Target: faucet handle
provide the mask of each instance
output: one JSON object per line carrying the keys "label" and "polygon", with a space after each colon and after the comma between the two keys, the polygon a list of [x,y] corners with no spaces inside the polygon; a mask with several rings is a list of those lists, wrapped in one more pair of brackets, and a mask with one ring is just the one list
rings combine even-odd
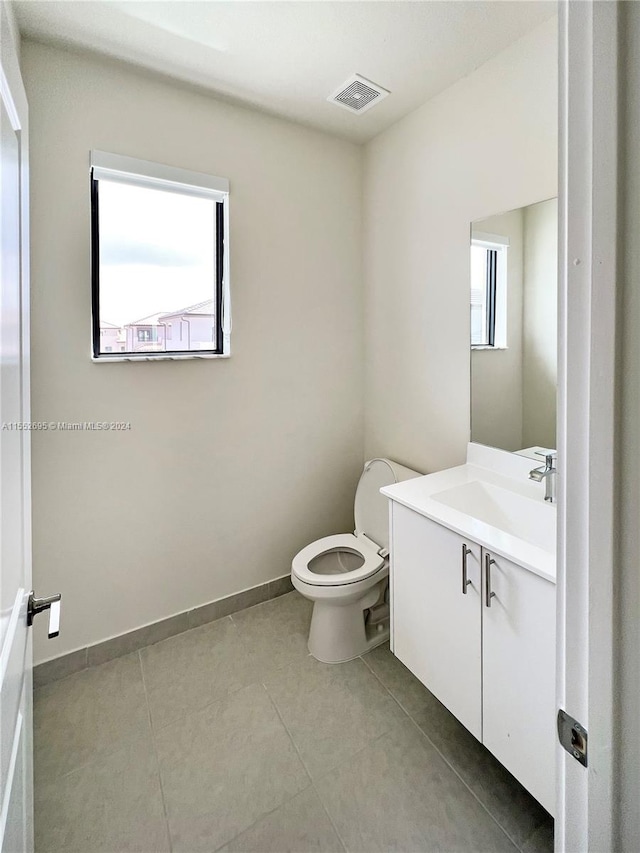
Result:
{"label": "faucet handle", "polygon": [[545,458],[545,464],[547,469],[551,469],[554,468],[554,463],[557,458],[557,451],[553,449],[549,449],[541,451],[535,451],[536,454]]}
{"label": "faucet handle", "polygon": [[536,455],[547,458],[550,457],[553,459],[557,459],[557,451],[554,449],[544,449],[539,451],[534,451]]}

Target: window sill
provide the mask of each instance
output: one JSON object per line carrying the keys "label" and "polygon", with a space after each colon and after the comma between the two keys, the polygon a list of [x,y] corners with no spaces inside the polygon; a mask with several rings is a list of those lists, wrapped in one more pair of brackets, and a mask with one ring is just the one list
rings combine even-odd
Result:
{"label": "window sill", "polygon": [[174,355],[168,354],[150,356],[146,355],[128,354],[114,354],[102,355],[98,357],[92,356],[90,360],[94,363],[131,362],[138,361],[150,362],[163,361],[199,360],[208,359],[224,359],[230,357],[230,353],[207,353],[199,354],[194,352],[193,354],[186,354]]}
{"label": "window sill", "polygon": [[509,349],[508,346],[495,346],[484,345],[480,346],[471,346],[471,352],[478,351],[505,351]]}

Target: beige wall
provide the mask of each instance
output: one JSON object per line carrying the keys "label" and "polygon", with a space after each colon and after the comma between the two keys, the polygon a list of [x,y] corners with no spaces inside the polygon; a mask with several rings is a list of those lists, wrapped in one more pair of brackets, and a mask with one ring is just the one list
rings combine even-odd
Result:
{"label": "beige wall", "polygon": [[507,297],[506,301],[507,321],[507,347],[503,349],[471,349],[471,439],[476,442],[511,451],[522,449],[522,414],[523,390],[522,386],[523,292],[524,251],[523,212],[519,209],[473,223],[473,230],[502,236],[510,239],[507,254]]}
{"label": "beige wall", "polygon": [[[20,63],[21,53],[21,40],[14,10],[11,4],[5,0],[1,0],[2,13],[2,18],[0,22],[0,50],[2,50],[3,62],[6,66],[14,64],[17,58],[18,65]],[[13,60],[10,58],[13,54]]]}
{"label": "beige wall", "polygon": [[365,305],[365,455],[390,455],[419,470],[431,471],[462,463],[469,435],[469,222],[557,195],[557,22],[552,19],[373,140],[365,150],[364,237]]}
{"label": "beige wall", "polygon": [[524,280],[523,347],[523,447],[538,445],[556,449],[557,353],[558,255],[557,248],[558,208],[557,199],[550,199],[539,204],[530,206],[524,210]]}
{"label": "beige wall", "polygon": [[[33,327],[33,418],[42,421],[125,420],[133,424],[130,433],[38,433],[34,435],[34,578],[37,589],[60,590],[64,596],[64,633],[57,642],[44,642],[44,624],[36,632],[36,661],[53,657],[289,572],[291,555],[314,538],[351,527],[354,489],[364,457],[386,454],[419,470],[434,470],[462,462],[469,433],[469,223],[498,211],[516,208],[556,192],[556,30],[552,20],[362,148],[263,114],[236,107],[104,60],[27,42],[23,50],[23,70],[30,102],[32,127]],[[93,365],[89,359],[90,294],[88,156],[91,147],[227,177],[231,180],[233,332],[231,360]],[[50,342],[50,324],[68,331]]]}
{"label": "beige wall", "polygon": [[509,237],[508,264],[508,301],[507,308],[508,330],[506,350],[471,350],[471,437],[474,441],[512,451],[537,445],[556,448],[557,350],[557,199],[550,199],[521,209],[473,223],[475,230]]}
{"label": "beige wall", "polygon": [[[42,594],[63,593],[63,632],[58,640],[45,642],[44,623],[36,627],[36,662],[288,573],[295,551],[317,537],[351,529],[354,491],[363,460],[361,222],[361,151],[357,146],[254,111],[238,108],[102,60],[25,42],[22,59],[31,119],[33,371],[33,421],[131,421],[130,433],[64,432],[33,434],[34,587]],[[230,360],[147,363],[92,364],[90,360],[89,151],[95,148],[230,178],[231,192],[231,258],[234,328]]]}

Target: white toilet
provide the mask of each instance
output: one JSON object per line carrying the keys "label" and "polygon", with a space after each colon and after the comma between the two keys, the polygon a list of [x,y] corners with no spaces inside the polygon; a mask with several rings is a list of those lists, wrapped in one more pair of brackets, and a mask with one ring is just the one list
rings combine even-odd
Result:
{"label": "white toilet", "polygon": [[389,637],[388,564],[389,531],[387,499],[379,493],[381,487],[422,475],[391,460],[377,458],[366,463],[356,491],[354,510],[356,532],[325,537],[308,545],[295,556],[292,563],[292,584],[303,596],[314,602],[308,645],[309,650],[316,659],[326,663],[337,663],[351,660],[385,641]]}

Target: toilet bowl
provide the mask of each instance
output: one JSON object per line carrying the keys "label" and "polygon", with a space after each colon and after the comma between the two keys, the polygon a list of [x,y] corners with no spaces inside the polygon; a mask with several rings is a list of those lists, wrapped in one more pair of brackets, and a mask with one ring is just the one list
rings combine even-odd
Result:
{"label": "toilet bowl", "polygon": [[355,532],[324,537],[303,548],[293,559],[291,576],[294,587],[305,597],[314,602],[308,645],[309,650],[316,659],[326,663],[337,663],[351,660],[386,640],[389,635],[388,564],[388,512],[387,499],[379,493],[381,487],[421,475],[388,459],[373,459],[366,463],[357,487],[354,506]]}

